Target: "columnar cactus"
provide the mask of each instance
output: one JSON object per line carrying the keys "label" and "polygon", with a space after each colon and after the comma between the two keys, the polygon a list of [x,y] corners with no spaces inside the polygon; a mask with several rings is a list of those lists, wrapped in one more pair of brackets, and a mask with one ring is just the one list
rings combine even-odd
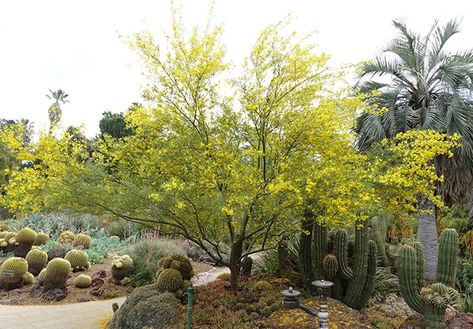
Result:
{"label": "columnar cactus", "polygon": [[[335,284],[332,295],[333,297],[341,300],[350,307],[357,309],[363,308],[367,302],[374,288],[374,282],[376,271],[377,247],[374,241],[369,240],[369,223],[365,222],[361,227],[355,230],[355,241],[351,252],[349,246],[349,238],[346,230],[342,229],[337,230],[333,237],[333,245],[328,243],[328,235],[326,229],[316,224],[312,235],[314,239],[314,268],[313,273],[319,273],[319,277],[315,277],[315,279],[326,278],[334,281]],[[351,254],[353,259],[353,269],[349,266]],[[318,260],[322,255],[324,256],[320,262]]]}
{"label": "columnar cactus", "polygon": [[43,288],[45,291],[57,288],[63,288],[66,286],[67,280],[72,270],[71,263],[67,260],[59,258],[55,258],[49,262],[43,275],[41,271],[39,280],[42,280]]}
{"label": "columnar cactus", "polygon": [[4,261],[0,268],[0,284],[4,289],[9,290],[20,287],[23,282],[23,276],[27,273],[28,269],[28,264],[26,260],[22,258],[18,257],[11,257]]}
{"label": "columnar cactus", "polygon": [[385,244],[387,232],[387,227],[386,218],[383,216],[375,217],[371,218],[371,228],[372,228],[371,232],[372,238],[376,243],[382,266],[389,266],[389,261],[386,252]]}
{"label": "columnar cactus", "polygon": [[38,232],[34,244],[34,245],[39,246],[40,246],[46,243],[50,240],[50,236],[46,233],[42,232]]}
{"label": "columnar cactus", "polygon": [[76,287],[81,288],[87,288],[91,286],[92,280],[90,276],[86,275],[80,275],[75,279],[74,283]]}
{"label": "columnar cactus", "polygon": [[26,260],[28,263],[29,272],[30,272],[34,275],[38,275],[43,268],[45,267],[48,260],[48,254],[43,251],[39,249],[31,249],[26,256]]}
{"label": "columnar cactus", "polygon": [[18,231],[16,238],[16,246],[14,250],[15,256],[20,257],[26,257],[27,254],[31,249],[35,241],[37,236],[36,232],[31,229],[27,227],[26,227]]}
{"label": "columnar cactus", "polygon": [[74,249],[67,252],[67,253],[64,258],[65,259],[70,262],[71,265],[74,272],[82,271],[87,270],[90,266],[87,253],[81,250]]}
{"label": "columnar cactus", "polygon": [[132,274],[133,270],[133,262],[132,258],[128,255],[124,255],[122,256],[115,256],[112,263],[112,268],[111,270],[113,278],[119,281],[122,280]]}
{"label": "columnar cactus", "polygon": [[431,329],[444,328],[444,321],[445,311],[447,306],[453,304],[457,297],[456,291],[451,287],[454,285],[456,273],[455,271],[458,259],[458,237],[456,231],[451,229],[447,229],[442,232],[440,238],[439,255],[437,273],[437,282],[429,286],[421,288],[422,268],[421,270],[422,263],[417,260],[422,257],[422,248],[419,243],[414,243],[414,246],[407,245],[403,246],[400,252],[399,267],[399,277],[401,294],[408,305],[417,312],[424,314],[427,328]]}
{"label": "columnar cactus", "polygon": [[86,249],[90,248],[91,242],[91,238],[89,235],[81,233],[80,233],[76,235],[73,241],[73,246],[76,247],[80,246],[81,247],[85,249]]}

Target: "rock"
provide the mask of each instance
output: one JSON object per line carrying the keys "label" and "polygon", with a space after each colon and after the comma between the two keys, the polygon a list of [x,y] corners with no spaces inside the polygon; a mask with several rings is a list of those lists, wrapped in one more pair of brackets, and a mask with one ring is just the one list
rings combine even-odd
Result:
{"label": "rock", "polygon": [[94,273],[92,276],[93,279],[100,278],[105,278],[107,274],[108,273],[104,270],[100,270],[100,271]]}
{"label": "rock", "polygon": [[104,285],[105,281],[103,279],[97,278],[95,278],[92,280],[91,287],[96,288],[100,288]]}
{"label": "rock", "polygon": [[91,296],[95,296],[97,297],[102,295],[103,291],[100,287],[95,287],[97,288],[94,288],[90,290],[89,289],[89,294],[93,295]]}
{"label": "rock", "polygon": [[67,288],[58,288],[54,289],[51,289],[44,292],[43,293],[41,296],[41,298],[42,298],[49,301],[59,301],[63,299],[67,296],[68,290],[67,292]]}
{"label": "rock", "polygon": [[124,328],[131,329],[139,329],[146,328],[161,329],[168,328],[175,320],[179,315],[181,305],[174,295],[168,292],[160,293],[155,285],[149,285],[136,288],[130,296],[126,300],[124,304],[117,310],[106,329],[120,329]]}
{"label": "rock", "polygon": [[447,329],[469,329],[473,328],[473,314],[471,313],[467,313],[465,314],[461,314],[459,315],[450,322],[446,328]]}

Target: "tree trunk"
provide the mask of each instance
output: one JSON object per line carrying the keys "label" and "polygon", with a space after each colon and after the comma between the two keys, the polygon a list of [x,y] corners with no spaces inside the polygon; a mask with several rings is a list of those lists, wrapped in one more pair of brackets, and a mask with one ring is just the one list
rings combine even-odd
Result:
{"label": "tree trunk", "polygon": [[419,205],[420,209],[424,212],[419,215],[418,238],[423,247],[424,269],[424,281],[431,283],[435,281],[437,276],[438,250],[438,239],[434,206],[432,202],[428,200],[422,200]]}
{"label": "tree trunk", "polygon": [[231,274],[230,277],[230,282],[232,290],[236,290],[238,287],[238,280],[240,272],[240,262],[242,254],[243,248],[243,243],[240,238],[237,241],[233,243],[230,255],[230,259],[229,266]]}
{"label": "tree trunk", "polygon": [[279,276],[285,278],[289,278],[291,271],[292,273],[292,268],[291,261],[289,257],[287,244],[286,240],[282,240],[279,244],[277,249],[278,255],[278,272]]}

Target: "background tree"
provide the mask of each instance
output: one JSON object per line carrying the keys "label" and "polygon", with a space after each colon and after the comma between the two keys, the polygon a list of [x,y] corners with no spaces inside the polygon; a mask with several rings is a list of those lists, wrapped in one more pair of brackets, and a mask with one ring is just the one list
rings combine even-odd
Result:
{"label": "background tree", "polygon": [[[358,87],[360,92],[368,95],[367,102],[377,108],[365,112],[357,119],[358,147],[364,152],[374,144],[386,138],[392,138],[400,133],[415,129],[434,130],[450,135],[458,133],[461,137],[461,146],[452,158],[441,156],[436,157],[435,162],[439,174],[446,178],[438,184],[438,191],[448,205],[455,200],[461,200],[469,195],[472,184],[473,162],[473,100],[472,96],[473,60],[473,51],[468,51],[453,53],[447,51],[445,47],[452,36],[459,32],[459,23],[453,20],[441,28],[436,21],[425,37],[409,31],[405,24],[395,21],[394,25],[400,33],[377,58],[362,65],[362,72]],[[432,203],[421,197],[418,205],[428,212],[419,215],[419,238],[424,247],[425,265],[425,277],[433,281],[436,271],[438,249],[436,225]]]}
{"label": "background tree", "polygon": [[55,130],[62,117],[62,111],[60,103],[64,104],[68,102],[67,97],[70,96],[63,91],[64,90],[59,89],[55,91],[49,89],[50,94],[46,96],[50,99],[54,100],[53,104],[49,107],[48,112],[50,124],[49,133],[50,135]]}
{"label": "background tree", "polygon": [[[133,132],[130,128],[126,126],[125,118],[123,113],[111,113],[110,111],[102,112],[102,117],[99,123],[100,134],[103,136],[108,135],[116,139],[131,135]],[[133,103],[127,111],[132,111],[138,108],[143,105],[137,103]]]}

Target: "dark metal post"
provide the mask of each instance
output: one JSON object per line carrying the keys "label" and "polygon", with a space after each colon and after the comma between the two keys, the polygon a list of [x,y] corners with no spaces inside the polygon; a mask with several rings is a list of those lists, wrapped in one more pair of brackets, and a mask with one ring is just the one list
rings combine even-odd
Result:
{"label": "dark metal post", "polygon": [[191,283],[186,289],[187,301],[187,314],[186,325],[186,329],[192,329],[192,321],[193,301],[193,287]]}

